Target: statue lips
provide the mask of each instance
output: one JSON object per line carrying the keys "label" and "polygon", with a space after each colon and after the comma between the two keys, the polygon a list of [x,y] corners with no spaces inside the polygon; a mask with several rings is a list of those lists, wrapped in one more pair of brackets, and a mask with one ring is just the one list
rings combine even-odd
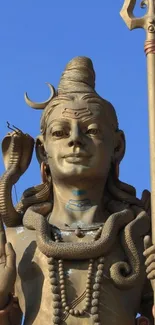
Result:
{"label": "statue lips", "polygon": [[79,163],[85,160],[90,158],[91,156],[91,155],[85,152],[81,151],[77,153],[71,153],[64,156],[63,158],[65,158],[65,160],[69,163]]}

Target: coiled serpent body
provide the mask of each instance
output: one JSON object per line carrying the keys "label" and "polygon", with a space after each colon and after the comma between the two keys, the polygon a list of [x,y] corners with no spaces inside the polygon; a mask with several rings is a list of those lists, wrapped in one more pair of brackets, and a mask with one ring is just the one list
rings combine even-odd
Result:
{"label": "coiled serpent body", "polygon": [[[100,256],[106,256],[110,251],[115,243],[116,237],[122,229],[122,237],[123,247],[125,251],[128,262],[123,261],[115,263],[111,266],[110,273],[111,277],[116,285],[119,287],[126,288],[133,287],[140,275],[140,258],[137,250],[136,243],[139,237],[144,236],[149,231],[150,225],[150,221],[148,215],[143,210],[134,220],[134,216],[131,210],[124,210],[120,212],[112,214],[105,223],[101,234],[101,238],[94,242],[70,243],[57,243],[51,239],[51,228],[43,214],[43,210],[47,212],[50,208],[49,203],[42,205],[35,205],[26,210],[23,220],[24,226],[29,229],[36,230],[36,239],[38,247],[42,253],[49,257],[66,260],[83,260],[92,258],[97,258]],[[137,237],[137,229],[139,233]]]}

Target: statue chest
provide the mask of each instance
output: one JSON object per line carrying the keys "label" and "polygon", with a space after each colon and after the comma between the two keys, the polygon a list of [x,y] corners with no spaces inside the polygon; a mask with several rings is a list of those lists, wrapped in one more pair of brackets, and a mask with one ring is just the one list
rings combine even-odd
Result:
{"label": "statue chest", "polygon": [[[145,275],[143,265],[143,259],[142,255],[143,247],[141,239],[138,243],[138,248],[141,264],[141,271],[134,287],[127,286],[126,288],[116,285],[115,280],[115,273],[113,280],[111,277],[111,270],[112,266],[121,261],[127,261],[123,248],[120,243],[119,237],[116,238],[114,246],[106,256],[96,259],[92,259],[78,260],[65,261],[48,258],[37,249],[35,231],[31,231],[18,226],[16,229],[6,231],[9,239],[10,235],[12,243],[17,255],[17,264],[18,274],[16,284],[16,293],[19,298],[20,305],[25,315],[25,325],[40,325],[44,323],[46,325],[53,325],[61,319],[60,324],[76,325],[105,324],[103,325],[113,324],[118,325],[122,324],[131,325],[135,324],[135,316],[140,302]],[[62,235],[64,243],[70,241],[78,242],[87,241],[91,241],[94,235],[93,231],[89,231],[83,236],[77,236],[72,232],[66,232]]]}

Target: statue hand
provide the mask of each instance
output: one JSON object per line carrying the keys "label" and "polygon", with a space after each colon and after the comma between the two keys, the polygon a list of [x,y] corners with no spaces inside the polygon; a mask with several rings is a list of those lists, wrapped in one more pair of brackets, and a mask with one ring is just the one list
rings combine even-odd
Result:
{"label": "statue hand", "polygon": [[[154,282],[155,276],[155,245],[152,245],[151,237],[149,236],[145,236],[144,239],[144,247],[145,249],[143,254],[146,258],[146,259],[145,263],[146,267],[147,278],[151,281],[151,285],[154,292],[155,284],[155,280]],[[152,311],[153,316],[155,319],[155,307],[153,304]]]}
{"label": "statue hand", "polygon": [[149,236],[145,236],[144,241],[144,247],[145,249],[143,254],[146,258],[145,265],[146,265],[146,269],[147,277],[151,282],[152,287],[154,290],[154,281],[153,281],[155,278],[155,245],[152,245],[151,237]]}
{"label": "statue hand", "polygon": [[10,243],[6,243],[6,238],[4,229],[1,219],[0,222],[0,309],[4,309],[2,308],[7,304],[8,300],[8,295],[13,292],[14,285],[16,278],[16,260],[15,253]]}

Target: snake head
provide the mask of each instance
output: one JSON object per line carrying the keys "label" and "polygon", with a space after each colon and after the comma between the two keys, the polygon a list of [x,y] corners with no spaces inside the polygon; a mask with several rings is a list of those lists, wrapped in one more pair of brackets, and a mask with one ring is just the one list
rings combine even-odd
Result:
{"label": "snake head", "polygon": [[9,132],[4,138],[2,142],[2,151],[4,163],[6,170],[13,166],[19,171],[21,176],[24,172],[25,172],[29,165],[31,161],[34,145],[34,140],[30,135],[26,134],[24,134],[21,130],[17,129],[16,131],[16,128],[13,132]]}

